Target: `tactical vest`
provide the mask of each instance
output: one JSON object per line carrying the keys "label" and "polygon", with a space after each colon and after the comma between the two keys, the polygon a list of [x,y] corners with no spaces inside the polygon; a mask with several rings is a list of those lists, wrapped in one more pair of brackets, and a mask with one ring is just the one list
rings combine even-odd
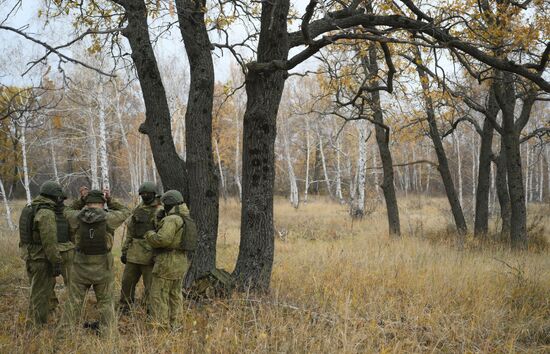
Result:
{"label": "tactical vest", "polygon": [[63,213],[63,210],[61,209],[56,208],[55,212],[57,231],[57,239],[58,243],[65,243],[70,241],[69,230],[69,224]]}
{"label": "tactical vest", "polygon": [[91,210],[83,209],[78,216],[80,222],[79,229],[79,237],[77,247],[78,251],[87,255],[99,255],[108,253],[106,241],[108,232],[106,218],[106,212],[103,211],[104,214],[96,217],[91,220],[86,213],[90,213]]}
{"label": "tactical vest", "polygon": [[148,210],[144,208],[138,208],[134,213],[132,217],[134,226],[134,238],[138,239],[142,239],[144,235],[147,231],[153,230],[155,229],[154,218],[156,214],[156,209]]}
{"label": "tactical vest", "polygon": [[35,229],[34,226],[34,219],[37,212],[42,209],[48,209],[54,211],[53,207],[47,204],[39,204],[35,205],[29,204],[24,207],[21,214],[19,221],[20,244],[25,245],[32,244],[41,245],[41,241],[40,237],[35,239],[34,236]]}

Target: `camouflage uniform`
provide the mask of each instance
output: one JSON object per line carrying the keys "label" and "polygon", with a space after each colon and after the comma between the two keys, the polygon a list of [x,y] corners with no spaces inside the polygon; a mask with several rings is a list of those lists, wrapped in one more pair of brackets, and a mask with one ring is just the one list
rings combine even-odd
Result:
{"label": "camouflage uniform", "polygon": [[153,277],[148,300],[148,308],[153,320],[154,325],[162,327],[168,327],[168,323],[175,329],[178,325],[178,318],[181,312],[183,300],[182,291],[182,282],[190,264],[186,254],[180,247],[183,234],[183,219],[177,214],[188,213],[187,207],[183,204],[176,206],[160,221],[157,232],[149,231],[144,236],[146,240],[155,250]]}
{"label": "camouflage uniform", "polygon": [[135,208],[127,227],[126,239],[123,244],[121,252],[121,258],[125,264],[122,280],[120,302],[120,307],[126,309],[134,302],[135,290],[137,284],[142,275],[145,292],[144,299],[146,300],[150,289],[153,266],[153,248],[145,241],[143,237],[146,232],[155,229],[156,217],[159,206],[155,201],[153,204],[149,205],[142,203]]}
{"label": "camouflage uniform", "polygon": [[41,325],[47,323],[48,316],[51,309],[49,302],[51,292],[55,284],[54,267],[59,267],[62,259],[57,246],[57,228],[54,210],[56,203],[52,200],[43,196],[37,196],[30,205],[35,206],[42,205],[46,207],[38,210],[34,216],[33,227],[33,238],[34,242],[31,244],[21,245],[21,250],[22,256],[26,263],[26,268],[30,283],[30,294],[29,309],[30,319],[34,325]]}
{"label": "camouflage uniform", "polygon": [[[110,198],[107,202],[108,212],[102,209],[85,207],[84,209],[66,208],[65,214],[70,223],[72,228],[77,229],[76,242],[77,250],[75,254],[71,277],[69,292],[69,298],[65,305],[65,309],[61,323],[61,329],[65,330],[69,327],[73,327],[80,317],[86,294],[89,288],[93,287],[96,296],[98,309],[100,313],[100,330],[103,335],[113,335],[116,328],[114,289],[114,274],[112,249],[114,238],[114,230],[122,224],[130,214],[129,209],[117,201]],[[105,244],[101,246],[106,250],[104,254],[84,254],[80,248],[81,244],[79,230],[85,222],[94,222],[94,220],[104,220],[106,224]],[[85,201],[90,204],[90,196],[102,192],[96,191],[90,191]],[[84,204],[81,200],[80,207]]]}

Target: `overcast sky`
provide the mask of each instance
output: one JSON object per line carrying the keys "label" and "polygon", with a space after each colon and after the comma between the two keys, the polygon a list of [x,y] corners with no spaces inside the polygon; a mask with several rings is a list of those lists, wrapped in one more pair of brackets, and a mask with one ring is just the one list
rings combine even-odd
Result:
{"label": "overcast sky", "polygon": [[[5,84],[26,85],[39,80],[42,68],[38,66],[22,78],[21,74],[27,69],[27,63],[39,57],[45,53],[45,49],[39,45],[29,41],[11,32],[0,30],[0,50],[2,54],[0,58],[0,79]],[[45,25],[44,20],[38,17],[38,11],[42,0],[22,0],[22,5],[15,15],[11,15],[4,23],[4,25],[18,28],[24,26],[28,26],[24,31],[50,44],[63,44],[75,36],[69,32],[73,29],[69,19],[58,18]],[[165,35],[158,42],[155,48],[159,62],[166,62],[173,59],[180,61],[176,66],[184,71],[187,64],[185,52],[181,39],[178,28],[174,27],[171,32]],[[224,82],[228,79],[231,66],[234,60],[228,52],[223,52],[216,50],[213,55],[215,68],[216,80]],[[4,20],[16,0],[0,0],[0,21]],[[307,0],[292,1],[299,14],[304,12]],[[237,41],[245,35],[243,29],[235,28],[232,32],[232,37]],[[299,67],[298,71],[315,68],[316,64],[313,59]],[[215,33],[211,33],[211,38],[214,42],[219,41]],[[57,58],[53,55],[51,60],[57,65]],[[73,64],[64,64],[68,71]],[[292,27],[297,27],[296,20]],[[176,21],[174,17],[169,21]],[[67,54],[73,52],[69,50]]]}

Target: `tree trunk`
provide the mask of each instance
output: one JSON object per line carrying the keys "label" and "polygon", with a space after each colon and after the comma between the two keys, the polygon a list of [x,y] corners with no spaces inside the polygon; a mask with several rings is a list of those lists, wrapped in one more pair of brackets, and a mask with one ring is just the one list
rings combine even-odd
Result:
{"label": "tree trunk", "polygon": [[344,204],[344,200],[342,192],[341,179],[341,163],[340,154],[341,156],[339,137],[337,137],[336,140],[336,182],[335,180],[336,188],[336,196],[340,204]]}
{"label": "tree trunk", "polygon": [[357,193],[352,206],[351,214],[352,218],[362,218],[365,213],[365,198],[366,176],[367,148],[367,140],[368,136],[367,131],[367,121],[363,120],[359,120],[357,123],[359,133],[358,136],[359,153],[357,165],[357,176],[356,183]]}
{"label": "tree trunk", "polygon": [[[467,232],[467,227],[461,205],[455,189],[446,154],[442,143],[435,116],[435,112],[433,102],[429,92],[429,78],[421,66],[416,66],[419,76],[423,91],[424,100],[426,107],[427,120],[429,125],[429,135],[434,145],[434,149],[438,160],[438,167],[451,209],[457,230],[460,236],[459,245],[461,246],[463,241],[463,237]],[[422,61],[420,50],[416,47],[416,59],[420,64]]]}
{"label": "tree trunk", "polygon": [[212,150],[212,114],[214,91],[214,70],[211,52],[211,45],[205,23],[206,0],[176,0],[176,5],[181,34],[183,39],[190,67],[190,88],[185,118],[186,146],[186,159],[189,187],[189,203],[191,215],[198,225],[199,239],[198,247],[193,258],[193,262],[185,284],[189,286],[192,280],[215,268],[216,264],[216,248],[218,229],[219,197],[219,182],[215,170]]}
{"label": "tree trunk", "polygon": [[26,199],[27,203],[31,204],[32,198],[30,188],[29,173],[27,155],[26,131],[27,127],[26,126],[27,122],[24,122],[21,131],[20,143],[22,151],[23,176],[23,184],[25,191]]}
{"label": "tree trunk", "polygon": [[[371,93],[371,106],[373,110],[373,120],[375,123],[375,134],[383,170],[383,181],[381,186],[386,204],[389,232],[390,236],[400,236],[400,225],[399,212],[394,184],[393,160],[389,146],[390,134],[390,128],[384,124],[384,120],[379,91],[375,91]],[[376,48],[373,44],[369,48],[369,58],[370,63],[369,68],[372,75],[378,75],[378,68]],[[376,86],[378,83],[374,83]]]}
{"label": "tree trunk", "polygon": [[49,144],[51,157],[52,159],[51,164],[52,162],[52,167],[54,176],[54,180],[58,183],[60,183],[60,180],[57,165],[57,161],[52,132],[51,121],[50,121],[48,125]]}
{"label": "tree trunk", "polygon": [[227,194],[225,178],[223,171],[223,167],[222,165],[221,158],[219,150],[219,145],[217,139],[214,139],[214,143],[216,156],[217,160],[218,172],[220,177],[220,181],[222,190],[222,195],[225,201],[227,198]]}
{"label": "tree trunk", "polygon": [[329,178],[328,176],[328,172],[323,146],[322,136],[319,127],[317,129],[317,133],[319,141],[319,149],[324,179],[327,190],[327,192],[330,198],[333,199],[333,196]]}
{"label": "tree trunk", "polygon": [[309,121],[306,117],[306,162],[305,171],[304,192],[304,203],[308,203],[308,194],[310,183],[309,177],[310,157],[310,152],[311,148],[310,143],[310,130]]}
{"label": "tree trunk", "polygon": [[11,218],[11,210],[8,201],[4,185],[2,179],[0,179],[0,192],[2,196],[3,202],[6,212],[6,218],[8,226],[11,232],[15,230],[15,226]]}
{"label": "tree trunk", "polygon": [[238,116],[235,117],[236,123],[236,132],[235,155],[235,181],[237,188],[239,202],[240,201],[242,200],[241,170],[240,165],[239,163],[241,158],[240,155],[240,133],[241,135],[240,128],[239,120]]}
{"label": "tree trunk", "polygon": [[510,197],[508,191],[506,163],[506,151],[502,142],[501,141],[500,153],[498,157],[495,161],[497,168],[495,181],[497,196],[500,208],[500,213],[502,225],[501,226],[501,237],[504,239],[509,240],[510,236],[511,220],[511,214]]}
{"label": "tree trunk", "polygon": [[99,82],[100,87],[100,91],[98,99],[98,106],[99,128],[99,155],[101,171],[101,187],[106,189],[110,189],[109,176],[108,156],[107,151],[106,117],[105,107],[104,100],[106,99],[105,95],[104,84],[101,79]]}
{"label": "tree trunk", "polygon": [[189,199],[186,165],[177,153],[171,133],[171,117],[164,86],[162,82],[155,55],[152,47],[148,30],[147,11],[144,0],[112,0],[125,8],[128,24],[122,34],[128,39],[132,51],[131,55],[136,69],[146,109],[146,118],[144,123],[140,126],[139,131],[148,136],[155,163],[158,169],[165,190],[175,189],[181,191],[187,203]]}
{"label": "tree trunk", "polygon": [[520,149],[520,137],[521,131],[527,122],[536,96],[531,92],[524,100],[520,116],[517,122],[515,120],[515,109],[516,93],[514,80],[514,76],[510,73],[504,72],[496,79],[495,92],[497,101],[502,111],[502,139],[506,152],[507,180],[511,206],[511,220],[510,237],[512,248],[517,249],[526,249],[527,245],[527,213],[522,172],[522,167]]}
{"label": "tree trunk", "polygon": [[[247,105],[243,125],[243,199],[241,217],[241,239],[236,267],[234,273],[240,286],[254,290],[265,290],[269,287],[274,255],[273,193],[275,173],[275,158],[274,147],[276,132],[276,119],[285,81],[288,75],[286,71],[258,72],[252,63],[246,76]],[[287,19],[289,8],[289,0],[275,0],[262,3],[261,26],[258,44],[257,63],[288,59],[288,49]]]}
{"label": "tree trunk", "polygon": [[[489,208],[489,193],[491,186],[491,165],[492,145],[494,133],[494,128],[489,118],[485,118],[482,129],[481,142],[479,153],[478,179],[477,183],[475,212],[474,231],[476,237],[487,235],[488,230]],[[493,90],[490,90],[488,103],[487,114],[491,115],[491,119],[496,119],[499,109]]]}
{"label": "tree trunk", "polygon": [[290,194],[289,198],[292,205],[297,210],[299,206],[299,194],[295,175],[290,153],[290,145],[289,140],[287,135],[289,131],[285,131],[285,135],[283,137],[284,150],[285,156],[285,160],[287,161],[288,179],[289,177]]}

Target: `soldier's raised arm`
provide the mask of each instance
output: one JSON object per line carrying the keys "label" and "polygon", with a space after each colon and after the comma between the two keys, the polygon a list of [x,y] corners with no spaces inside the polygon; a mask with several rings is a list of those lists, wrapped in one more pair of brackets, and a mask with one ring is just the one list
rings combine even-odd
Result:
{"label": "soldier's raised arm", "polygon": [[115,229],[122,225],[127,218],[131,215],[130,209],[117,200],[111,197],[107,198],[107,206],[109,210],[106,217],[107,224],[109,228]]}

